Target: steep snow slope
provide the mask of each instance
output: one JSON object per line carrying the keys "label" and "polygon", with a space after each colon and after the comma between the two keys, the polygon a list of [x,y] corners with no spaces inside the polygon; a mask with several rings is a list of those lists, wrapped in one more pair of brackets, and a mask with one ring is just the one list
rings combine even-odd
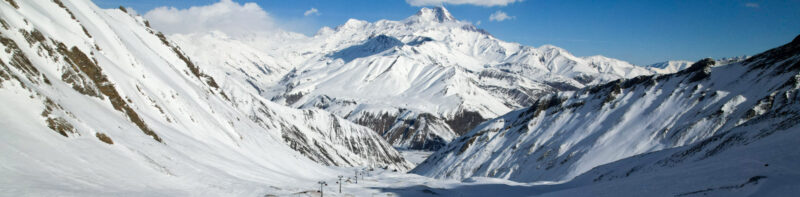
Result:
{"label": "steep snow slope", "polygon": [[[218,32],[210,35],[177,35],[173,37],[183,41],[191,41],[200,47],[192,50],[195,57],[206,57],[223,54],[227,58],[219,59],[204,58],[205,62],[199,63],[210,76],[220,79],[218,83],[222,91],[229,95],[233,104],[252,119],[264,127],[270,129],[280,129],[283,139],[294,149],[304,154],[309,155],[312,160],[329,165],[346,166],[356,166],[368,164],[355,160],[360,157],[379,162],[380,166],[392,163],[397,163],[397,168],[403,169],[409,166],[404,161],[393,152],[393,148],[385,146],[383,142],[379,141],[380,136],[374,134],[375,132],[365,127],[359,127],[346,120],[334,116],[327,112],[317,109],[278,111],[272,109],[284,109],[289,108],[271,102],[260,96],[265,90],[258,87],[268,87],[276,82],[281,74],[286,73],[288,68],[283,65],[289,64],[288,60],[275,58],[265,54],[259,50],[245,46],[239,41],[225,38],[225,35]],[[336,150],[348,150],[350,155],[336,154]],[[330,150],[334,150],[332,155],[328,155]],[[203,50],[211,48],[216,50]]]}
{"label": "steep snow slope", "polygon": [[0,146],[0,189],[7,195],[60,195],[81,192],[105,194],[145,192],[164,195],[253,195],[276,189],[267,186],[310,187],[318,177],[333,177],[341,172],[321,164],[344,166],[383,166],[402,170],[409,166],[402,156],[373,131],[320,110],[299,110],[281,106],[263,99],[243,84],[219,83],[205,72],[205,68],[197,66],[161,34],[149,28],[141,17],[133,17],[121,10],[104,10],[85,0],[21,1],[0,1],[0,98],[0,128],[3,142]]}
{"label": "steep snow slope", "polygon": [[211,76],[222,79],[220,83],[224,87],[226,83],[244,83],[261,94],[278,83],[284,75],[290,71],[305,58],[302,54],[296,54],[291,46],[295,43],[303,43],[307,38],[301,34],[274,30],[278,32],[257,32],[231,37],[221,32],[216,32],[188,34],[181,34],[167,35],[169,39],[175,42],[202,67],[206,68]]}
{"label": "steep snow slope", "polygon": [[[733,130],[744,131],[755,128],[751,124],[765,125],[780,123],[778,127],[759,127],[757,133],[767,133],[785,130],[791,131],[796,129],[798,112],[795,107],[800,65],[800,37],[793,42],[738,63],[714,67],[714,60],[705,59],[676,74],[653,76],[643,76],[626,80],[621,80],[573,92],[563,92],[538,100],[534,106],[515,111],[484,123],[431,156],[412,172],[434,177],[459,179],[475,176],[496,177],[519,181],[558,181],[569,180],[595,167],[639,154],[704,142],[718,138],[729,138]],[[728,143],[747,142],[755,133],[747,133],[742,140],[737,139]]]}
{"label": "steep snow slope", "polygon": [[796,146],[800,141],[800,128],[797,123],[800,118],[800,98],[796,86],[792,89],[780,91],[772,110],[751,121],[719,134],[687,146],[635,156],[597,167],[577,177],[572,181],[563,184],[571,188],[551,193],[543,196],[634,196],[644,194],[655,194],[662,196],[790,196],[800,192],[800,165],[798,161],[800,153]]}
{"label": "steep snow slope", "polygon": [[245,82],[259,93],[263,92],[265,87],[269,87],[275,84],[286,73],[291,70],[290,63],[285,60],[251,47],[238,40],[232,39],[223,33],[219,32],[212,32],[208,34],[186,35],[179,35],[169,36],[170,40],[174,40],[178,43],[182,43],[191,42],[191,45],[185,44],[180,44],[182,50],[185,50],[190,57],[202,57],[192,59],[198,61],[197,64],[202,66],[207,69],[210,75],[216,78],[225,79],[220,81],[222,88],[231,82],[233,86],[238,86],[237,82]]}
{"label": "steep snow slope", "polygon": [[[273,82],[274,76],[267,77],[259,83],[257,77],[237,77],[238,81],[256,84],[252,87],[276,102],[303,109],[314,108],[323,109],[377,131],[397,147],[417,149],[436,149],[485,120],[531,104],[541,95],[566,90],[574,90],[589,85],[642,75],[652,74],[658,71],[632,65],[626,62],[600,56],[576,57],[561,48],[547,45],[536,48],[502,41],[467,22],[458,21],[443,7],[421,9],[418,13],[401,21],[381,20],[373,23],[352,19],[335,29],[324,27],[315,36],[303,39],[293,36],[277,36],[279,40],[288,37],[292,42],[265,54],[285,58],[292,66],[279,65],[275,67],[291,68],[275,86],[268,88],[262,86]],[[262,65],[262,61],[254,58],[239,58],[235,51],[196,56],[212,60],[199,62],[231,66],[248,72],[256,65]],[[201,54],[211,46],[203,46],[217,41],[197,41],[215,37],[194,35],[173,35],[190,54]],[[244,43],[230,45],[243,47],[242,54],[256,54],[249,49],[275,42],[264,36],[253,35],[235,39]],[[225,72],[210,72],[213,77],[222,77]]]}

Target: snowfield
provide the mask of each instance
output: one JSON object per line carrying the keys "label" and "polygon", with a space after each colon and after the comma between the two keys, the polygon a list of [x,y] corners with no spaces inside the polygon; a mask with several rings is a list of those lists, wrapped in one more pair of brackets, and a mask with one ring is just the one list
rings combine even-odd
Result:
{"label": "snowfield", "polygon": [[[0,171],[0,196],[321,196],[320,185],[325,196],[789,196],[800,192],[800,93],[800,36],[783,46],[749,57],[694,62],[674,61],[642,67],[602,56],[576,57],[555,46],[530,47],[498,40],[483,30],[455,18],[444,8],[425,8],[405,20],[368,22],[353,19],[336,28],[323,28],[313,38],[289,32],[231,37],[220,32],[186,35],[163,35],[141,17],[123,9],[101,9],[88,0],[0,0]],[[338,176],[344,180],[339,193]]]}
{"label": "snowfield", "polygon": [[1,133],[3,142],[0,146],[0,191],[5,195],[18,196],[87,195],[220,196],[237,195],[248,196],[261,195],[277,187],[312,187],[317,179],[337,176],[339,170],[327,166],[362,166],[383,167],[405,171],[411,166],[394,148],[373,131],[320,110],[300,110],[275,104],[244,88],[220,85],[219,80],[208,75],[160,33],[148,27],[140,16],[132,16],[122,10],[103,10],[88,1],[68,1],[3,1],[0,5],[0,93],[3,104],[0,111]]}

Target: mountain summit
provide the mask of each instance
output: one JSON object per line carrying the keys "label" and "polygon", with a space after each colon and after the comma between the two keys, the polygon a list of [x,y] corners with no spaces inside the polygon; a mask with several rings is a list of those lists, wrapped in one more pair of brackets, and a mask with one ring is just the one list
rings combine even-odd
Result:
{"label": "mountain summit", "polygon": [[436,7],[432,8],[423,8],[414,15],[413,18],[418,19],[418,21],[432,21],[441,23],[443,22],[456,21],[456,20],[452,15],[446,8],[442,7]]}
{"label": "mountain summit", "polygon": [[[200,57],[199,63],[206,68],[218,68],[212,62],[232,62],[231,68],[209,71],[211,76],[222,79],[229,78],[229,83],[249,84],[253,86],[253,92],[278,103],[301,109],[321,109],[372,129],[380,134],[394,146],[409,149],[436,150],[483,121],[509,112],[516,108],[529,106],[543,95],[560,91],[574,90],[619,79],[654,74],[651,70],[614,59],[600,56],[576,57],[565,50],[554,46],[531,47],[499,40],[467,22],[457,21],[445,7],[421,8],[416,14],[402,21],[380,20],[373,23],[352,18],[338,28],[323,28],[317,35],[287,46],[286,53],[274,54],[275,59],[286,57],[296,63],[284,72],[265,73],[254,67],[248,55],[225,55],[220,53],[235,53],[246,46],[230,47],[238,50],[205,55],[208,47],[194,47],[200,43],[219,43],[213,40],[196,41],[205,38],[194,36],[171,36],[193,57]],[[231,70],[245,70],[238,74],[228,74]],[[229,57],[242,57],[232,61]],[[280,79],[271,82],[264,79]],[[215,59],[224,61],[205,61]]]}
{"label": "mountain summit", "polygon": [[[402,21],[380,20],[373,22],[351,19],[336,28],[325,27],[312,37],[280,30],[227,36],[224,31],[166,35],[153,28],[146,19],[125,8],[103,9],[88,0],[0,0],[0,196],[320,196],[331,193],[335,196],[642,196],[789,196],[800,191],[800,148],[800,36],[791,43],[748,58],[704,59],[696,63],[675,61],[643,67],[603,56],[579,57],[553,45],[532,47],[500,40],[468,22],[455,19],[444,7],[426,8]],[[230,9],[241,4],[223,0],[216,4]],[[218,11],[218,7],[199,11],[204,14]],[[406,0],[426,4],[432,0]]]}

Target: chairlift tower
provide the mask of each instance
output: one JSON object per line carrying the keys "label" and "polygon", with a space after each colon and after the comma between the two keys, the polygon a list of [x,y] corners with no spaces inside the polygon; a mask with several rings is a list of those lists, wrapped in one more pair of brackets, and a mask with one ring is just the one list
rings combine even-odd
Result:
{"label": "chairlift tower", "polygon": [[322,197],[324,196],[323,187],[323,186],[327,186],[327,183],[324,181],[318,181],[318,184],[320,184],[320,196]]}
{"label": "chairlift tower", "polygon": [[358,170],[354,170],[355,178],[355,184],[359,183],[358,182]]}
{"label": "chairlift tower", "polygon": [[339,184],[339,193],[341,193],[342,184],[342,180],[344,176],[340,175],[339,174],[338,179],[337,183]]}

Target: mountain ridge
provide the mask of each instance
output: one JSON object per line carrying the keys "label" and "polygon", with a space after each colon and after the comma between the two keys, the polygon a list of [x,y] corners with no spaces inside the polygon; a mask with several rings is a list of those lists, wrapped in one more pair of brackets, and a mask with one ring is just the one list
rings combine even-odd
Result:
{"label": "mountain ridge", "polygon": [[[598,56],[582,58],[574,56],[565,50],[551,45],[545,45],[537,48],[501,41],[468,22],[459,21],[443,7],[433,8],[421,8],[418,13],[400,21],[380,20],[373,23],[354,19],[334,28],[323,28],[315,35],[290,46],[282,54],[294,54],[292,63],[283,65],[285,73],[269,78],[281,80],[268,82],[252,77],[236,80],[253,82],[264,96],[279,103],[305,109],[316,108],[325,110],[377,131],[398,147],[416,149],[429,140],[437,142],[439,147],[456,136],[467,131],[482,121],[520,107],[529,105],[539,96],[557,91],[567,91],[602,82],[662,72],[633,65],[624,61]],[[202,54],[202,48],[192,46],[197,36],[174,35],[175,40],[191,53]],[[411,120],[400,111],[411,111],[415,114],[435,117],[444,121],[421,121],[430,117],[417,117],[415,123],[426,124],[401,126]],[[242,61],[239,67],[245,68],[249,67],[247,61]],[[411,136],[430,136],[414,139],[408,143]],[[193,56],[219,59],[208,53],[212,57],[197,55]]]}
{"label": "mountain ridge", "polygon": [[235,84],[212,73],[213,69],[196,62],[163,34],[149,27],[145,19],[120,9],[101,9],[88,0],[55,1],[18,1],[14,6],[5,1],[0,2],[0,97],[4,104],[0,112],[3,164],[0,177],[3,187],[30,195],[66,195],[82,193],[128,193],[138,191],[167,196],[196,195],[246,195],[262,194],[271,189],[264,186],[285,187],[311,187],[318,177],[334,177],[343,171],[331,166],[352,167],[356,166],[406,170],[411,166],[391,145],[373,131],[321,110],[301,110],[276,104],[260,96],[246,83]]}
{"label": "mountain ridge", "polygon": [[[493,120],[487,121],[440,150],[411,172],[439,178],[462,179],[477,176],[488,176],[520,181],[568,181],[601,165],[658,151],[669,152],[673,149],[682,149],[694,154],[691,149],[678,147],[695,147],[720,140],[721,136],[734,137],[729,134],[731,130],[748,131],[740,128],[755,122],[789,120],[798,113],[796,107],[790,102],[798,87],[797,81],[800,61],[797,41],[793,42],[736,63],[719,65],[712,59],[704,59],[677,73],[665,75],[644,76],[623,80],[619,80],[573,92],[556,93],[538,100],[532,107],[517,110]],[[797,121],[783,121],[786,125],[777,130],[783,130],[796,125]],[[763,129],[759,127],[758,132],[769,133],[772,129]],[[748,138],[740,140],[758,140]]]}

